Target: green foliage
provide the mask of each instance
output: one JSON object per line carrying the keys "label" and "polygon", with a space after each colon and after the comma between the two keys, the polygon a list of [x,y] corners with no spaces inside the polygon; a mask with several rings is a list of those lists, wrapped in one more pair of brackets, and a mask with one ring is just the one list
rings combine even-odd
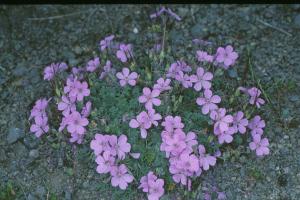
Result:
{"label": "green foliage", "polygon": [[16,199],[16,193],[11,182],[9,182],[3,185],[1,183],[0,188],[0,200],[12,200]]}

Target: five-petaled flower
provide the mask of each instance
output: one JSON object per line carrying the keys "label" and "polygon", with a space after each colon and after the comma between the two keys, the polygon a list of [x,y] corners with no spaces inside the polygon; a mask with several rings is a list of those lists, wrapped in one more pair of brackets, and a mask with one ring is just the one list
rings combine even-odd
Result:
{"label": "five-petaled flower", "polygon": [[119,81],[121,86],[123,87],[127,85],[128,84],[132,86],[135,86],[136,84],[136,79],[138,78],[138,74],[135,72],[130,73],[130,70],[128,68],[124,68],[123,67],[122,72],[119,72],[116,74],[117,78],[121,81]]}

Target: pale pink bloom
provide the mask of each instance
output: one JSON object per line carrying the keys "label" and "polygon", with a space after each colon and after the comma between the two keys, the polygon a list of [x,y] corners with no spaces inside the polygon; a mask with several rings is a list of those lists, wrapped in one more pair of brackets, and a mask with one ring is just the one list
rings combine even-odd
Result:
{"label": "pale pink bloom", "polygon": [[263,133],[263,129],[265,126],[265,121],[261,119],[262,118],[258,115],[257,115],[251,120],[250,121],[248,125],[248,128],[252,130],[251,131],[252,136],[256,135],[257,134],[262,135]]}
{"label": "pale pink bloom", "polygon": [[81,114],[82,116],[86,118],[90,115],[91,111],[91,108],[92,104],[89,100],[82,109]]}
{"label": "pale pink bloom", "polygon": [[196,135],[194,132],[189,132],[186,134],[185,141],[187,145],[186,148],[191,151],[193,151],[193,146],[197,145],[198,143]]}
{"label": "pale pink bloom", "polygon": [[188,88],[192,87],[193,84],[191,79],[189,75],[188,74],[184,74],[183,71],[179,71],[177,75],[176,74],[175,79],[181,83],[184,88]]}
{"label": "pale pink bloom", "polygon": [[184,132],[177,132],[171,137],[170,137],[164,142],[165,144],[164,150],[172,155],[176,156],[180,154],[187,146],[187,145],[185,141],[185,136]]}
{"label": "pale pink bloom", "polygon": [[48,103],[50,99],[48,100],[45,98],[41,98],[43,99],[38,99],[35,103],[34,107],[32,108],[29,120],[33,118],[34,117],[39,117],[45,115],[46,115],[46,108],[48,107]]}
{"label": "pale pink bloom", "polygon": [[138,74],[135,72],[130,73],[130,70],[128,68],[124,68],[123,67],[122,72],[123,73],[119,72],[116,74],[117,78],[121,81],[119,81],[121,86],[123,87],[127,85],[128,84],[132,86],[135,86],[136,84],[136,79],[138,78]]}
{"label": "pale pink bloom", "polygon": [[197,157],[193,154],[186,153],[182,153],[180,156],[180,158],[178,164],[179,168],[186,170],[189,172],[194,173],[192,172],[197,172],[199,169],[199,161]]}
{"label": "pale pink bloom", "polygon": [[179,72],[182,71],[180,67],[177,63],[172,63],[168,70],[168,74],[167,72],[166,77],[173,78],[177,77],[175,76],[178,75]]}
{"label": "pale pink bloom", "polygon": [[233,128],[234,128],[236,133],[239,132],[242,134],[244,134],[246,131],[246,127],[248,126],[248,122],[247,118],[242,118],[244,117],[244,113],[242,111],[238,111],[234,116],[233,114]]}
{"label": "pale pink bloom", "polygon": [[110,170],[112,178],[111,179],[111,183],[113,187],[118,187],[123,190],[125,190],[127,187],[129,185],[127,184],[132,182],[134,178],[132,175],[128,174],[128,172],[127,167],[123,164],[119,165],[121,166],[116,166],[112,167],[111,172]]}
{"label": "pale pink bloom", "polygon": [[148,200],[159,200],[162,195],[163,197],[164,191],[164,187],[163,189],[164,184],[164,180],[162,179],[158,179],[155,181],[149,181],[150,185],[148,195],[147,193]]}
{"label": "pale pink bloom", "polygon": [[44,80],[48,80],[49,81],[53,79],[57,73],[58,73],[67,69],[68,68],[67,64],[63,62],[64,63],[53,63],[50,65],[46,67],[45,66],[44,73]]}
{"label": "pale pink bloom", "polygon": [[109,73],[114,74],[115,74],[115,70],[116,69],[112,68],[112,64],[110,60],[107,60],[105,66],[104,64],[103,70],[100,75],[99,78],[101,80],[105,78]]}
{"label": "pale pink bloom", "polygon": [[115,164],[115,158],[111,155],[109,151],[105,151],[102,156],[100,155],[98,155],[96,159],[96,163],[98,164],[97,169],[96,169],[99,174],[104,174],[110,172],[110,171]]}
{"label": "pale pink bloom", "polygon": [[127,62],[129,58],[133,57],[132,46],[131,44],[120,44],[119,49],[116,54],[117,58],[122,62]]}
{"label": "pale pink bloom", "polygon": [[99,57],[97,57],[93,59],[88,62],[86,67],[86,71],[90,72],[94,72],[100,65],[100,62]]}
{"label": "pale pink bloom", "polygon": [[61,102],[58,103],[58,110],[63,111],[62,114],[65,116],[76,110],[76,106],[74,102],[70,100],[67,96],[62,96]]}
{"label": "pale pink bloom", "polygon": [[68,140],[72,143],[73,143],[77,142],[75,143],[80,144],[84,141],[83,140],[84,135],[77,134],[76,132],[72,133],[71,134],[71,138]]}
{"label": "pale pink bloom", "polygon": [[203,114],[207,114],[211,111],[215,110],[219,107],[215,104],[217,104],[221,102],[221,98],[217,95],[213,95],[211,90],[205,90],[204,93],[204,97],[198,97],[196,101],[197,104],[201,106],[202,106],[202,112]]}
{"label": "pale pink bloom", "polygon": [[174,116],[166,116],[164,120],[166,120],[162,122],[162,126],[164,126],[166,130],[171,132],[175,129],[181,129],[185,126],[184,125],[181,121],[181,117],[177,116],[173,117]]}
{"label": "pale pink bloom", "polygon": [[166,91],[171,89],[170,82],[172,81],[169,79],[164,80],[163,78],[159,78],[157,81],[158,82],[154,85],[153,89],[156,89],[160,91],[161,92]]}
{"label": "pale pink bloom", "polygon": [[200,91],[202,88],[206,90],[211,88],[211,81],[213,77],[213,74],[210,72],[205,72],[203,68],[202,67],[198,67],[197,70],[197,75],[191,75],[190,78],[193,83],[196,83],[194,84],[194,88],[196,91]]}
{"label": "pale pink bloom", "polygon": [[159,113],[155,113],[155,110],[153,109],[149,109],[148,111],[148,115],[149,119],[154,126],[158,126],[158,122],[157,121],[162,119],[161,115]]}
{"label": "pale pink bloom", "polygon": [[233,47],[230,45],[229,45],[224,48],[223,47],[219,47],[217,50],[216,57],[216,61],[219,63],[224,63],[224,68],[227,69],[228,69],[229,66],[233,65],[238,57],[238,55],[237,53],[233,51]]}
{"label": "pale pink bloom", "polygon": [[33,119],[35,119],[35,124],[32,124],[30,128],[30,131],[36,135],[36,137],[39,137],[45,133],[47,133],[49,130],[48,122],[48,118],[45,116],[37,116]]}
{"label": "pale pink bloom", "polygon": [[229,124],[233,122],[233,117],[230,115],[226,115],[226,109],[224,108],[220,108],[216,110],[211,111],[210,118],[215,121],[214,126],[214,132],[215,134],[222,133],[228,130],[229,128]]}
{"label": "pale pink bloom", "polygon": [[269,150],[268,145],[269,147],[269,142],[267,138],[265,138],[261,139],[261,135],[257,134],[256,133],[253,137],[253,141],[249,144],[250,149],[254,151],[254,150],[256,151],[256,155],[258,156],[262,156],[267,155],[269,154]]}
{"label": "pale pink bloom", "polygon": [[213,62],[213,56],[208,54],[207,52],[198,50],[196,53],[197,53],[197,57],[198,61],[202,62],[204,61],[209,62]]}
{"label": "pale pink bloom", "polygon": [[115,146],[116,151],[118,158],[118,159],[122,160],[125,159],[125,155],[130,152],[131,146],[127,141],[127,136],[123,134],[121,135],[120,135],[117,141],[117,144]]}
{"label": "pale pink bloom", "polygon": [[83,134],[85,133],[85,128],[83,128],[89,124],[89,122],[86,118],[81,116],[77,111],[73,111],[68,117],[68,123],[67,128],[68,132],[72,133]]}
{"label": "pale pink bloom", "polygon": [[149,171],[147,175],[142,177],[140,180],[140,184],[138,188],[143,190],[143,192],[149,192],[149,187],[150,187],[152,186],[148,184],[151,183],[157,180],[157,175],[156,177],[152,171]]}
{"label": "pale pink bloom", "polygon": [[74,88],[72,88],[69,94],[69,96],[71,100],[76,99],[78,101],[83,101],[83,99],[85,96],[89,96],[90,94],[90,90],[89,90],[87,82],[81,82],[76,80],[74,84]]}
{"label": "pale pink bloom", "polygon": [[200,168],[201,166],[204,170],[208,170],[210,166],[214,166],[216,163],[216,157],[209,155],[211,154],[206,154],[206,152],[205,148],[201,143],[198,147],[199,154],[199,158]]}
{"label": "pale pink bloom", "polygon": [[151,89],[147,87],[144,87],[143,90],[143,95],[141,95],[138,99],[140,103],[145,103],[145,108],[149,110],[150,109],[154,106],[152,105],[159,106],[161,104],[161,100],[157,98],[159,96],[160,92],[159,90],[155,89],[154,88],[151,92]]}
{"label": "pale pink bloom", "polygon": [[107,151],[110,152],[111,147],[109,145],[109,138],[106,136],[108,135],[96,134],[94,139],[91,141],[90,146],[91,149],[95,151],[94,152],[96,156],[100,155],[103,151]]}
{"label": "pale pink bloom", "polygon": [[151,120],[150,120],[148,115],[147,112],[143,111],[138,115],[137,114],[137,118],[136,119],[132,119],[129,124],[130,127],[133,128],[140,128],[141,136],[142,138],[146,138],[147,136],[147,132],[146,130],[150,128],[152,124]]}
{"label": "pale pink bloom", "polygon": [[248,89],[243,87],[239,87],[238,89],[246,94],[250,96],[249,103],[253,105],[255,104],[258,107],[256,108],[260,108],[261,105],[265,104],[265,101],[261,98],[258,97],[261,95],[261,91],[258,88],[254,87]]}
{"label": "pale pink bloom", "polygon": [[111,43],[111,42],[114,38],[116,36],[113,35],[111,35],[104,38],[104,39],[100,41],[100,47],[101,51],[104,51],[105,49],[110,47]]}
{"label": "pale pink bloom", "polygon": [[224,142],[227,143],[231,143],[233,140],[233,136],[231,136],[235,133],[235,129],[233,127],[229,127],[228,130],[224,131],[220,131],[220,129],[217,129],[215,133],[218,137],[218,140],[219,144],[223,144]]}

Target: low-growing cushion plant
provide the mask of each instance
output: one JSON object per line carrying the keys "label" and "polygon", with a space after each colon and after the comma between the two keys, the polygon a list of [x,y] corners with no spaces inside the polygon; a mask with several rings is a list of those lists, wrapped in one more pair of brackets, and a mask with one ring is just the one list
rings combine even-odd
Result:
{"label": "low-growing cushion plant", "polygon": [[[161,43],[154,42],[152,48],[147,49],[143,46],[125,42],[115,35],[110,35],[101,40],[99,44],[99,54],[93,57],[81,66],[70,66],[66,63],[52,63],[44,69],[44,79],[51,83],[55,96],[48,98],[42,98],[36,101],[29,118],[32,123],[30,129],[37,137],[41,137],[45,134],[50,134],[48,114],[50,113],[53,119],[50,124],[60,132],[70,138],[70,143],[81,145],[89,145],[95,162],[95,169],[100,176],[105,176],[109,179],[112,186],[125,192],[136,191],[144,192],[148,199],[153,200],[162,198],[164,194],[170,192],[177,185],[189,191],[194,190],[199,185],[200,177],[224,159],[222,154],[232,148],[246,144],[259,158],[269,154],[268,139],[263,135],[265,122],[259,114],[265,101],[262,97],[262,91],[254,86],[244,86],[239,84],[239,80],[232,81],[227,72],[239,66],[239,55],[232,45],[219,46],[209,42],[197,39],[191,41],[192,45],[184,51],[174,52],[168,44],[165,35],[166,23],[171,20],[181,21],[181,18],[170,9],[165,7],[150,16],[154,21],[162,17],[164,29]],[[223,192],[218,192],[217,199],[227,198]],[[49,109],[48,104],[56,105],[57,110]],[[210,198],[207,193],[205,198]]]}

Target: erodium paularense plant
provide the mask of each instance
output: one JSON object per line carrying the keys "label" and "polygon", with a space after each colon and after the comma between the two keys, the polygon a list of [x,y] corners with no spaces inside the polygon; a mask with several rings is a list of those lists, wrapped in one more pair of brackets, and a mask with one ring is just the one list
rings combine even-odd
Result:
{"label": "erodium paularense plant", "polygon": [[[110,177],[111,185],[122,190],[138,188],[151,200],[158,199],[163,196],[166,191],[171,191],[177,183],[189,191],[199,184],[199,176],[211,169],[222,159],[222,153],[236,140],[243,140],[238,144],[244,144],[248,142],[248,146],[259,158],[269,154],[269,141],[264,135],[265,121],[257,114],[265,102],[261,97],[261,90],[253,86],[245,87],[237,84],[228,91],[226,86],[228,77],[222,72],[239,67],[237,63],[239,56],[236,50],[230,45],[218,46],[207,46],[205,42],[198,39],[192,41],[198,45],[193,52],[185,51],[182,55],[171,54],[172,46],[166,45],[167,41],[164,28],[162,41],[158,43],[156,39],[152,44],[153,48],[146,49],[140,46],[135,46],[131,43],[118,42],[118,37],[110,35],[101,40],[99,44],[99,55],[92,58],[80,67],[69,66],[65,63],[52,63],[44,69],[44,79],[51,82],[56,96],[47,99],[43,97],[37,101],[31,111],[30,118],[32,124],[29,130],[38,137],[49,133],[47,109],[49,103],[55,103],[60,114],[60,124],[51,123],[60,133],[68,135],[71,143],[76,144],[89,145],[94,155],[97,173]],[[171,20],[182,20],[170,9],[165,7],[150,16],[151,20],[157,20],[162,17],[164,23]],[[222,199],[226,194],[221,193]]]}

